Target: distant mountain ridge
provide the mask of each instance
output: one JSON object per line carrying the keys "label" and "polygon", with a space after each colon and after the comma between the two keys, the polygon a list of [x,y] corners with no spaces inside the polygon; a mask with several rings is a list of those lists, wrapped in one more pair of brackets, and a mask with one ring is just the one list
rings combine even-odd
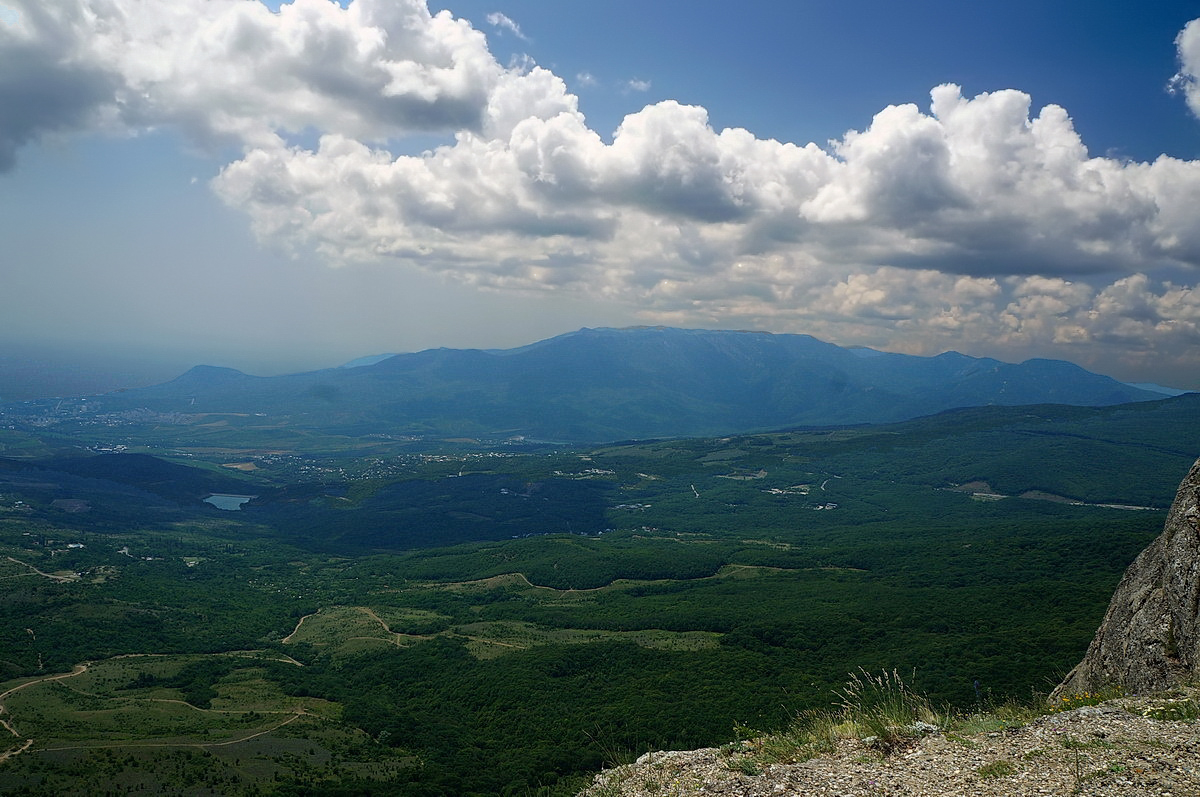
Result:
{"label": "distant mountain ridge", "polygon": [[1135,388],[1063,361],[1035,359],[1017,365],[950,352],[928,357],[843,348],[806,335],[640,327],[623,329],[587,328],[510,350],[436,349],[392,356],[373,363],[274,377],[253,377],[232,369],[198,366],[169,383],[95,398],[107,410],[143,408],[163,412],[214,412],[285,416],[288,424],[339,431],[497,438],[516,437],[568,442],[596,442],[635,438],[715,435],[790,427],[894,422],[958,407],[1050,403],[1092,406],[1161,399],[1163,394]]}
{"label": "distant mountain ridge", "polygon": [[1128,383],[1127,381],[1126,385],[1132,387],[1172,397],[1183,395],[1192,391],[1174,388],[1153,383]]}

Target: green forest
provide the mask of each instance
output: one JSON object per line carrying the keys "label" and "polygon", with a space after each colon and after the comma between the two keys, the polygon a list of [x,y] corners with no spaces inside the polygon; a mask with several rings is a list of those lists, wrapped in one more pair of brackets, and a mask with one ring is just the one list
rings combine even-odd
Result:
{"label": "green forest", "polygon": [[[1193,396],[1099,409],[1055,407],[978,408],[888,426],[809,429],[711,439],[636,441],[585,449],[525,443],[486,447],[465,441],[354,439],[316,434],[282,440],[188,439],[188,428],[0,428],[0,720],[0,791],[15,794],[125,793],[202,794],[574,794],[601,768],[650,750],[717,746],[743,728],[775,730],[803,711],[829,706],[849,671],[900,670],[933,702],[960,709],[1043,694],[1080,658],[1125,567],[1160,530],[1176,486],[1200,451]],[[214,492],[254,497],[239,511],[222,511],[201,500]],[[116,443],[122,453],[86,453]]]}

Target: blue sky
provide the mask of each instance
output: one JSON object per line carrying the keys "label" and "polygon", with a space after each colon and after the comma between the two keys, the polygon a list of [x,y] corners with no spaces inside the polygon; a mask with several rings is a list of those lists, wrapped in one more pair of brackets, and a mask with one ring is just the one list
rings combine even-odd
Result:
{"label": "blue sky", "polygon": [[952,349],[1009,360],[1056,356],[1121,378],[1200,388],[1200,89],[1200,3],[1011,3],[972,7],[946,2],[629,2],[355,0],[340,6],[319,0],[264,6],[255,0],[0,0],[0,355],[103,364],[166,376],[202,361],[265,374],[333,365],[368,353],[437,347],[509,347],[585,326],[649,324],[803,332],[838,343],[925,354]]}

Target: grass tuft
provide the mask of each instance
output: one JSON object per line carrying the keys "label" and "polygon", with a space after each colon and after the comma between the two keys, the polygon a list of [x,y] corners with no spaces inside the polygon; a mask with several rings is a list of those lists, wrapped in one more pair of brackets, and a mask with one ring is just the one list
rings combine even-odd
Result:
{"label": "grass tuft", "polygon": [[896,670],[883,671],[876,676],[861,668],[858,672],[852,673],[845,686],[835,692],[839,698],[839,705],[844,720],[855,728],[858,739],[874,738],[874,744],[886,752],[922,734],[924,728],[943,729],[947,723],[945,715],[936,711],[927,698],[913,691]]}
{"label": "grass tuft", "polygon": [[1009,776],[1016,772],[1016,767],[1011,762],[1003,760],[997,760],[980,766],[977,771],[981,778],[986,780],[991,779],[996,779]]}
{"label": "grass tuft", "polygon": [[794,763],[834,751],[839,740],[855,739],[866,740],[885,754],[933,729],[944,729],[948,721],[945,715],[936,711],[927,699],[914,691],[895,670],[875,675],[861,669],[852,674],[844,687],[835,691],[838,701],[833,710],[803,712],[783,731],[750,739],[745,738],[722,749],[725,754],[743,756],[743,760],[731,762],[730,767],[746,771],[745,767],[756,768],[771,764]]}

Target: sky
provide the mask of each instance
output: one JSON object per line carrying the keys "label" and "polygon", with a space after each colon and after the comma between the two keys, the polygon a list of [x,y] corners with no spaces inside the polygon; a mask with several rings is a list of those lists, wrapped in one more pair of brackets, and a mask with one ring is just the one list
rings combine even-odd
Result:
{"label": "sky", "polygon": [[166,378],[202,362],[264,375],[333,366],[363,355],[440,347],[509,348],[583,327],[647,324],[804,333],[842,345],[929,355],[949,350],[1012,361],[1051,356],[1129,381],[1200,387],[1200,2],[1008,2],[1000,4],[823,0],[683,0],[575,2],[560,0],[293,0],[0,0],[0,362],[54,362],[121,371],[131,379]]}

